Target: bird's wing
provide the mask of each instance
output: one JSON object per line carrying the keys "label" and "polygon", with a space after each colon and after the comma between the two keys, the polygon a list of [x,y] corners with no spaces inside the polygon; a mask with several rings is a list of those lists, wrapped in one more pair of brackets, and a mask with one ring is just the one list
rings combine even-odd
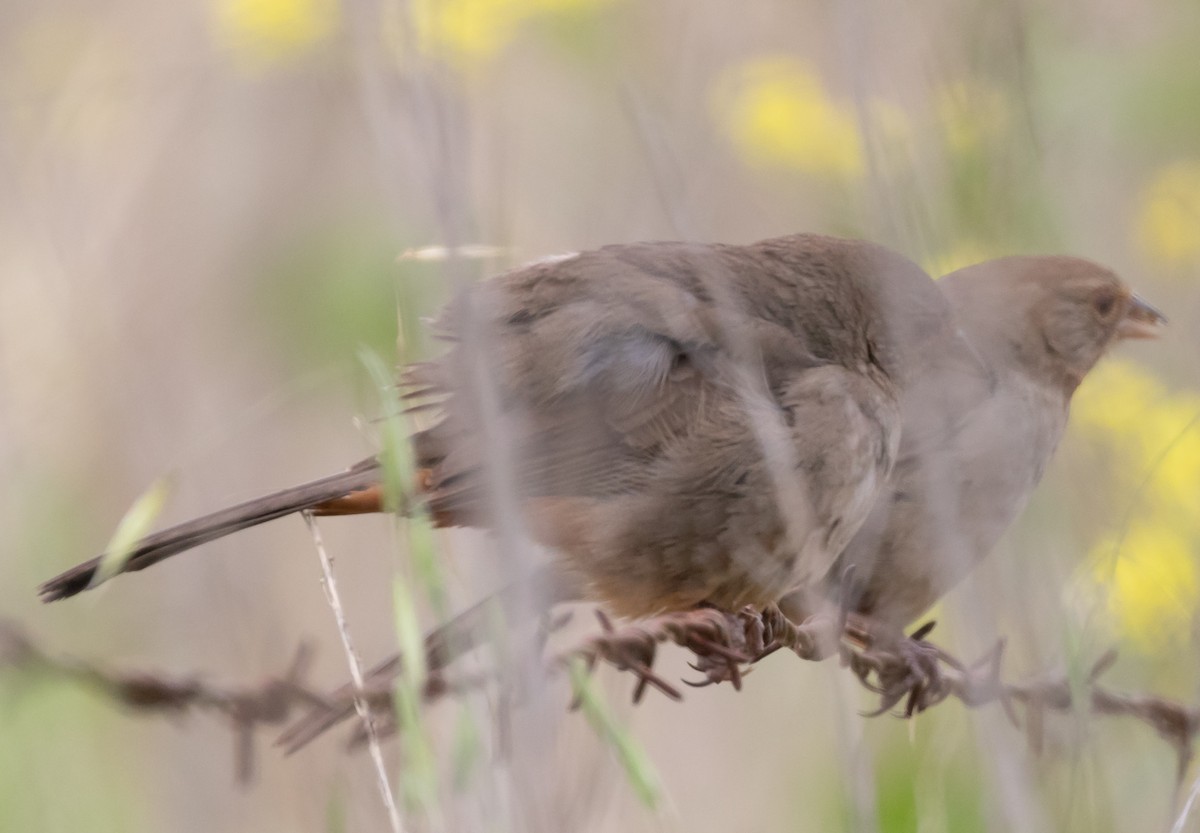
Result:
{"label": "bird's wing", "polygon": [[[509,477],[522,497],[583,498],[602,504],[634,532],[628,545],[649,551],[674,549],[672,541],[702,541],[697,558],[733,558],[741,550],[764,562],[716,569],[701,563],[679,566],[670,586],[683,588],[693,575],[705,581],[724,570],[730,602],[747,588],[758,588],[746,601],[760,601],[793,575],[819,575],[864,517],[893,462],[899,420],[889,386],[863,367],[844,367],[814,354],[805,332],[787,327],[786,309],[756,300],[772,314],[761,314],[735,294],[723,299],[686,256],[631,257],[628,249],[616,248],[514,273],[481,287],[443,317],[442,325],[455,345],[444,358],[408,370],[410,390],[442,398],[442,420],[416,437],[418,462],[428,471],[430,509],[443,524],[488,525],[488,464]],[[696,589],[697,598],[726,598],[723,588]],[[630,564],[613,559],[614,583]],[[789,561],[768,560],[784,550],[792,552]]]}
{"label": "bird's wing", "polygon": [[[415,437],[419,465],[428,470],[432,509],[444,518],[474,524],[487,464],[508,472],[525,495],[598,496],[631,493],[645,487],[659,458],[696,433],[730,396],[727,353],[720,330],[725,324],[745,331],[759,354],[791,352],[792,363],[813,364],[802,345],[775,323],[751,320],[734,310],[721,311],[681,281],[650,274],[606,250],[579,256],[579,263],[564,262],[522,269],[476,288],[449,308],[439,324],[455,345],[442,359],[408,368],[403,378],[411,395],[440,400],[441,421]],[[717,320],[725,312],[736,322]]]}

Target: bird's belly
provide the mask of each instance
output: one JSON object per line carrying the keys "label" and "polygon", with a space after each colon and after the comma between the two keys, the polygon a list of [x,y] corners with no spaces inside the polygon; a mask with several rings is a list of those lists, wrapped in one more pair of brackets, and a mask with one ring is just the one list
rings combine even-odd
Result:
{"label": "bird's belly", "polygon": [[553,536],[537,535],[541,542],[554,547],[563,563],[591,598],[619,616],[640,617],[672,610],[688,610],[705,603],[733,611],[747,605],[762,606],[778,600],[792,585],[801,554],[789,545],[781,523],[758,515],[751,520],[753,531],[742,525],[750,518],[725,516],[722,523],[714,523],[716,507],[659,518],[657,523],[642,523],[616,506],[594,503],[574,515],[578,521],[572,530],[558,530]]}
{"label": "bird's belly", "polygon": [[997,408],[992,420],[981,420],[960,438],[957,458],[962,460],[955,526],[968,549],[968,568],[988,554],[1004,532],[1022,511],[1040,480],[1065,427],[1066,412],[1059,393],[1023,382],[1009,385],[1013,395],[1001,398],[1009,407]]}

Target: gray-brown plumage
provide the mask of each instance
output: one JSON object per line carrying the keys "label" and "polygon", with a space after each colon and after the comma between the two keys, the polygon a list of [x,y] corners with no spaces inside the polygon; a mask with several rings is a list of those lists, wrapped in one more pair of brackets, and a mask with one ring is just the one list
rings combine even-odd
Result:
{"label": "gray-brown plumage", "polygon": [[[638,615],[707,603],[731,609],[775,602],[792,587],[819,582],[858,529],[890,475],[900,440],[899,398],[917,374],[965,352],[951,325],[950,309],[927,276],[909,260],[873,244],[799,234],[744,246],[663,243],[614,246],[551,263],[535,264],[481,284],[448,310],[441,327],[457,343],[443,359],[407,371],[411,392],[440,398],[441,421],[413,437],[424,500],[441,525],[492,526],[499,512],[514,507],[533,536],[559,554],[558,567],[587,594],[619,613]],[[121,571],[141,569],[188,547],[301,508],[330,513],[378,509],[378,464],[368,460],[346,474],[275,494],[152,536],[134,549]],[[91,586],[99,560],[94,559],[42,585],[46,600],[69,596]],[[491,487],[488,461],[497,456],[510,475],[512,495]]]}
{"label": "gray-brown plumage", "polygon": [[[956,271],[938,282],[972,351],[919,375],[902,396],[902,442],[892,482],[830,572],[820,594],[827,600],[851,591],[853,608],[885,626],[899,628],[913,620],[962,579],[992,548],[1026,503],[1049,462],[1066,425],[1070,400],[1079,383],[1111,345],[1120,339],[1156,337],[1165,318],[1134,295],[1112,271],[1086,260],[1060,256],[1002,258]],[[813,604],[802,592],[789,600],[795,615]],[[854,589],[836,586],[842,575],[853,575]]]}
{"label": "gray-brown plumage", "polygon": [[[909,369],[901,398],[902,438],[894,472],[867,519],[821,582],[798,589],[782,601],[783,608],[797,620],[845,603],[884,631],[897,633],[970,572],[1021,510],[1041,476],[1065,427],[1070,398],[1082,378],[1114,341],[1157,336],[1165,318],[1136,297],[1109,270],[1084,260],[1064,257],[1012,257],[968,267],[938,282],[962,339],[947,342],[943,334],[924,342],[919,364]],[[433,631],[425,641],[431,657],[441,664],[488,638],[478,606]],[[318,709],[295,723],[279,741],[293,751],[352,714],[351,705]],[[547,600],[561,601],[579,597],[552,567],[530,579]],[[496,596],[510,617],[531,612],[513,600],[529,596],[509,589]],[[393,656],[372,671],[372,683],[384,685],[403,665]],[[951,348],[930,362],[928,350],[939,345]],[[349,702],[343,689],[330,702]],[[839,586],[849,576],[853,587]]]}

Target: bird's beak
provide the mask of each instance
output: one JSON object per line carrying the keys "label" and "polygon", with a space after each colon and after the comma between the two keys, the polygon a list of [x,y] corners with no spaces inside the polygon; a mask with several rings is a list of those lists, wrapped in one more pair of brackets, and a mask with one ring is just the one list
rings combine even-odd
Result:
{"label": "bird's beak", "polygon": [[1136,295],[1132,295],[1124,316],[1117,326],[1116,334],[1119,339],[1147,339],[1158,338],[1167,322],[1166,317],[1156,309],[1141,299]]}

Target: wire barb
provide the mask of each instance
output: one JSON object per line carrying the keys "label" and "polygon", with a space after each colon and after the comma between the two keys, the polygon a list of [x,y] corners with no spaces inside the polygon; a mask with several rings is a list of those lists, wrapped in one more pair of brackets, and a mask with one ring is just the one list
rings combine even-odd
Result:
{"label": "wire barb", "polygon": [[[247,689],[223,689],[200,682],[198,677],[173,678],[142,672],[116,672],[73,659],[51,658],[17,624],[0,621],[0,666],[54,674],[95,689],[125,707],[146,714],[210,711],[228,719],[238,742],[237,772],[248,780],[251,774],[253,732],[260,725],[284,725],[299,712],[305,712],[284,735],[291,753],[354,712],[352,702],[356,697],[378,717],[374,727],[380,739],[399,730],[392,716],[393,682],[403,665],[397,658],[383,662],[366,674],[362,688],[349,686],[322,697],[304,683],[312,653],[303,645],[284,674]],[[926,624],[908,636],[884,632],[862,617],[848,616],[839,641],[839,658],[864,688],[881,698],[872,715],[892,714],[909,719],[946,700],[955,698],[970,709],[998,703],[1014,726],[1025,730],[1034,751],[1040,749],[1047,714],[1074,711],[1079,688],[1065,675],[1009,684],[1001,677],[1006,643],[1002,638],[976,660],[966,664],[926,639],[931,626]],[[660,644],[671,643],[693,653],[692,667],[704,677],[688,685],[705,686],[726,682],[739,687],[755,664],[783,649],[810,659],[813,642],[833,620],[795,624],[774,607],[759,612],[748,609],[733,613],[705,607],[621,624],[598,612],[599,631],[579,644],[544,659],[548,672],[562,672],[576,660],[591,674],[603,663],[637,678],[632,695],[637,704],[651,687],[673,700],[683,700],[682,692],[654,670]],[[1117,692],[1099,682],[1116,661],[1116,651],[1108,650],[1096,660],[1083,678],[1087,709],[1095,715],[1131,717],[1151,727],[1173,747],[1181,780],[1194,756],[1194,741],[1200,730],[1200,708],[1149,694]],[[499,685],[503,694],[511,681],[501,668],[471,677],[448,677],[445,661],[432,664],[421,695],[427,703]],[[358,747],[368,740],[365,727],[359,725],[349,744]]]}
{"label": "wire barb", "polygon": [[303,710],[332,708],[332,702],[311,689],[305,683],[313,652],[308,644],[301,644],[284,675],[267,679],[255,686],[240,689],[219,687],[201,681],[199,677],[174,677],[142,671],[121,671],[104,668],[98,664],[66,657],[51,657],[16,622],[0,620],[0,667],[57,677],[94,690],[118,705],[139,713],[151,715],[205,712],[216,714],[228,722],[234,732],[236,744],[235,770],[238,782],[245,785],[254,781],[254,735],[260,726],[282,726]]}

